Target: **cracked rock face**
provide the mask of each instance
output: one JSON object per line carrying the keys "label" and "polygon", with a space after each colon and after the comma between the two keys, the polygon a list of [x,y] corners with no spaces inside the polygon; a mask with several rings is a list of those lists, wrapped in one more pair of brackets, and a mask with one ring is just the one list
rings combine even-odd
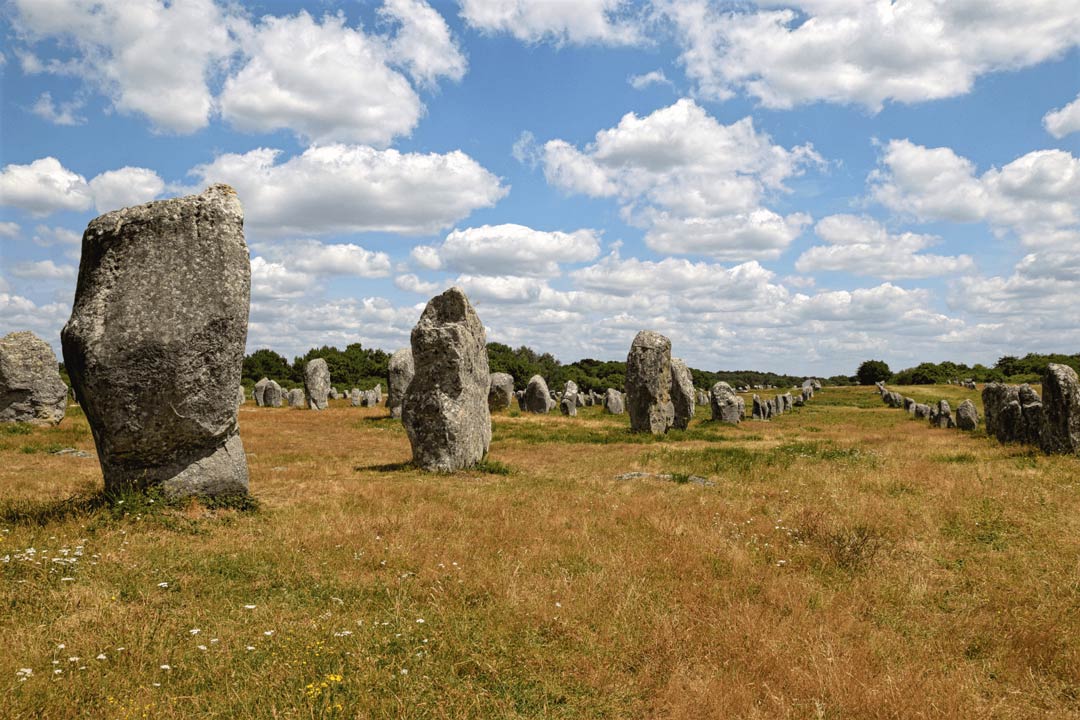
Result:
{"label": "cracked rock face", "polygon": [[405,395],[402,411],[402,419],[412,447],[414,463],[423,469],[450,472],[475,465],[486,456],[491,440],[491,423],[488,399],[490,377],[484,328],[467,297],[458,287],[452,287],[428,303],[411,335],[414,375]]}
{"label": "cracked rock face", "polygon": [[675,407],[671,397],[672,379],[671,344],[667,337],[652,331],[640,331],[635,338],[628,355],[625,382],[626,404],[630,417],[631,430],[635,432],[648,432],[654,434],[664,434],[675,422]]}
{"label": "cracked rock face", "polygon": [[304,370],[304,388],[307,398],[309,408],[313,410],[325,410],[328,406],[328,399],[330,388],[330,372],[325,359],[317,358],[306,363]]}
{"label": "cracked rock face", "polygon": [[1076,453],[1080,448],[1080,379],[1075,371],[1069,366],[1058,364],[1049,364],[1042,380],[1042,425],[1040,433],[1040,448],[1047,453]]}
{"label": "cracked rock face", "polygon": [[250,286],[250,260],[243,232],[243,211],[234,190],[218,184],[197,195],[149,203],[104,214],[90,222],[83,236],[79,276],[72,314],[61,334],[65,364],[93,433],[107,491],[159,486],[170,496],[247,493],[248,470],[237,424],[237,392],[246,342]]}
{"label": "cracked rock face", "polygon": [[29,331],[11,333],[0,339],[0,422],[25,422],[37,424],[57,424],[64,418],[67,404],[67,387],[59,375],[57,360],[50,345]]}
{"label": "cracked rock face", "polygon": [[696,404],[692,376],[688,367],[681,359],[672,357],[671,362],[672,383],[671,396],[674,409],[674,417],[673,426],[679,429],[686,429],[695,414]]}
{"label": "cracked rock face", "polygon": [[710,391],[710,400],[712,420],[732,424],[739,424],[742,419],[743,409],[740,405],[740,399],[727,382],[719,381],[713,385]]}
{"label": "cracked rock face", "polygon": [[490,375],[488,401],[489,408],[492,412],[510,408],[514,397],[514,380],[513,376],[507,373],[493,373]]}

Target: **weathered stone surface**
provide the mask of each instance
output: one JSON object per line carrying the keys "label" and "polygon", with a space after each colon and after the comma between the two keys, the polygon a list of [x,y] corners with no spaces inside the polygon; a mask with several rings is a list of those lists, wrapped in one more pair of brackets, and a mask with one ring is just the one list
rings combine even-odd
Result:
{"label": "weathered stone surface", "polygon": [[603,406],[606,412],[610,414],[623,414],[625,410],[623,395],[620,391],[609,387],[606,391],[603,402]]}
{"label": "weathered stone surface", "polygon": [[945,429],[948,428],[954,428],[956,425],[952,415],[951,408],[947,400],[943,399],[938,402],[936,406],[931,406],[931,411],[929,421],[932,426]]}
{"label": "weathered stone surface", "polygon": [[247,330],[250,283],[250,258],[243,234],[243,212],[233,189],[218,184],[197,195],[160,201],[108,213],[90,222],[83,237],[80,270],[72,315],[61,334],[65,363],[92,429],[107,490],[158,485],[170,496],[246,493],[249,474],[237,426],[236,388],[239,384]]}
{"label": "weathered stone surface", "polygon": [[305,391],[299,388],[295,388],[288,391],[287,396],[287,402],[289,407],[300,408],[304,407],[306,400]]}
{"label": "weathered stone surface", "polygon": [[280,385],[275,380],[270,380],[264,391],[264,405],[270,407],[282,407],[284,399],[284,392]]}
{"label": "weathered stone surface", "polygon": [[514,397],[514,380],[513,376],[507,373],[492,373],[489,379],[488,402],[489,410],[493,412],[510,408]]}
{"label": "weathered stone surface", "polygon": [[360,405],[363,407],[378,407],[380,403],[379,394],[374,388],[362,392],[360,398]]}
{"label": "weathered stone surface", "polygon": [[1038,444],[1043,420],[1043,405],[1037,393],[1027,384],[1018,386],[995,383],[988,383],[983,390],[984,420],[987,434],[994,435],[1000,442],[1019,442],[1031,444]]}
{"label": "weathered stone surface", "polygon": [[254,398],[257,405],[261,407],[266,405],[265,398],[265,390],[271,381],[267,378],[263,377],[254,385]]}
{"label": "weathered stone surface", "polygon": [[768,419],[768,412],[766,403],[757,394],[753,394],[752,399],[752,419],[756,420],[763,421]]}
{"label": "weathered stone surface", "polygon": [[376,402],[376,405],[381,403],[384,397],[383,390],[381,383],[379,383],[371,390],[374,394]]}
{"label": "weathered stone surface", "polygon": [[401,418],[402,406],[407,389],[414,375],[414,368],[412,352],[411,348],[403,348],[393,353],[388,364],[388,388],[387,405],[393,418]]}
{"label": "weathered stone surface", "polygon": [[64,417],[67,404],[68,388],[59,375],[57,358],[49,344],[28,331],[12,332],[0,340],[0,422],[25,422],[37,424],[58,424]]}
{"label": "weathered stone surface", "polygon": [[529,412],[540,414],[544,414],[548,412],[552,409],[552,400],[550,394],[549,389],[543,377],[539,375],[534,375],[528,382],[523,399],[524,403],[523,409]]}
{"label": "weathered stone surface", "polygon": [[306,362],[304,370],[304,388],[310,410],[323,410],[328,407],[327,400],[330,388],[330,373],[326,361],[321,358],[316,358]]}
{"label": "weathered stone surface", "polygon": [[328,399],[332,400],[336,400],[340,399],[340,394],[335,386],[331,386],[328,392]]}
{"label": "weathered stone surface", "polygon": [[728,383],[721,381],[714,384],[710,391],[710,401],[712,420],[733,424],[740,424],[742,417],[742,409],[740,405],[740,399]]}
{"label": "weathered stone surface", "polygon": [[563,415],[572,417],[576,417],[579,398],[579,392],[577,384],[573,381],[567,381],[565,385],[559,405],[560,410]]}
{"label": "weathered stone surface", "polygon": [[238,394],[237,403],[239,407],[245,404],[247,397],[245,389],[242,385],[238,387]]}
{"label": "weathered stone surface", "polygon": [[349,399],[351,407],[360,407],[363,399],[363,393],[357,388],[352,388],[348,394]]}
{"label": "weathered stone surface", "polygon": [[929,420],[931,416],[932,412],[931,406],[927,404],[917,403],[914,407],[913,414],[916,419],[924,419]]}
{"label": "weathered stone surface", "polygon": [[490,377],[484,328],[464,292],[455,286],[429,301],[411,335],[411,343],[415,374],[406,393],[402,410],[402,419],[412,447],[414,463],[425,469],[449,472],[475,465],[486,456],[491,440],[491,420],[487,401]]}
{"label": "weathered stone surface", "polygon": [[1069,366],[1053,363],[1048,365],[1042,379],[1042,424],[1039,443],[1042,450],[1048,453],[1076,453],[1080,448],[1080,380],[1074,370]]}
{"label": "weathered stone surface", "polygon": [[675,410],[671,397],[672,376],[671,365],[671,344],[667,337],[651,331],[640,331],[635,338],[627,358],[625,385],[626,393],[626,404],[630,417],[631,430],[635,432],[649,432],[655,434],[664,434],[674,424]]}
{"label": "weathered stone surface", "polygon": [[674,408],[674,416],[673,427],[680,429],[686,429],[694,416],[696,408],[695,393],[691,372],[684,362],[680,358],[671,357],[671,372],[672,378],[671,397]]}
{"label": "weathered stone surface", "polygon": [[958,406],[956,412],[956,425],[959,429],[967,431],[972,431],[977,428],[979,421],[979,416],[978,411],[974,403],[969,399],[964,399]]}

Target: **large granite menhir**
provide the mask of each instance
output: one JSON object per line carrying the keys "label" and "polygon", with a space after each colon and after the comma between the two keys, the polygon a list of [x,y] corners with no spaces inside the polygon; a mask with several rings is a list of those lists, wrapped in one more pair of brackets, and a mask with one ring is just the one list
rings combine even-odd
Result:
{"label": "large granite menhir", "polygon": [[632,431],[664,434],[675,423],[675,407],[671,396],[672,382],[671,344],[669,339],[659,333],[643,330],[638,333],[633,342],[627,358],[625,379],[626,401]]}
{"label": "large granite menhir", "polygon": [[92,431],[108,492],[160,486],[168,496],[237,494],[248,492],[248,471],[237,423],[236,387],[240,384],[249,312],[250,260],[243,232],[243,211],[234,190],[218,184],[198,195],[166,200],[106,213],[90,222],[83,236],[80,268],[72,314],[61,335],[65,364]]}
{"label": "large granite menhir", "polygon": [[310,410],[325,410],[328,406],[328,398],[330,387],[330,371],[324,358],[316,358],[306,362],[304,370],[304,388]]}
{"label": "large granite menhir", "polygon": [[58,423],[64,418],[67,404],[67,386],[60,377],[56,357],[48,343],[28,331],[10,333],[0,340],[0,422],[25,422],[45,425]]}
{"label": "large granite menhir", "polygon": [[412,447],[414,463],[423,469],[450,472],[475,465],[486,456],[491,440],[491,422],[488,404],[489,369],[484,328],[464,292],[455,286],[429,301],[411,335],[411,346],[415,374],[406,392],[402,409],[402,420]]}

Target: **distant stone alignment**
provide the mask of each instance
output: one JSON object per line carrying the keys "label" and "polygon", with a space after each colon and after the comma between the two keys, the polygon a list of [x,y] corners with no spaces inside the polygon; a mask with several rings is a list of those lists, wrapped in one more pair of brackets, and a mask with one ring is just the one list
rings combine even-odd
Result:
{"label": "distant stone alignment", "polygon": [[664,434],[673,425],[675,418],[675,408],[671,398],[672,377],[671,362],[671,344],[669,339],[659,333],[643,330],[637,334],[631,346],[627,359],[625,384],[626,392],[626,403],[632,431]]}
{"label": "distant stone alignment", "polygon": [[484,328],[467,297],[459,288],[453,287],[429,301],[411,335],[411,344],[415,374],[407,389],[402,410],[402,419],[412,447],[414,463],[423,469],[450,472],[475,465],[486,456],[491,440],[491,420],[488,405],[489,369]]}
{"label": "distant stone alignment", "polygon": [[37,424],[57,424],[65,417],[68,388],[59,375],[57,359],[49,344],[28,331],[10,333],[0,340],[0,422],[25,422]]}
{"label": "distant stone alignment", "polygon": [[170,496],[247,493],[248,471],[237,423],[237,387],[240,383],[249,312],[250,262],[243,232],[243,211],[234,190],[218,184],[198,195],[154,202],[107,213],[90,222],[83,237],[80,267],[72,315],[61,333],[64,361],[94,437],[107,491],[160,487]]}

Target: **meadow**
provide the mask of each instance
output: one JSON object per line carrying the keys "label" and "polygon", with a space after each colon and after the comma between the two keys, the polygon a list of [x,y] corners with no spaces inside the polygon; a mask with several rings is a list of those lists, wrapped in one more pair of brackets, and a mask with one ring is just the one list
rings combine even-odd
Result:
{"label": "meadow", "polygon": [[[406,433],[384,408],[360,409],[335,400],[326,412],[242,406],[241,433],[248,454],[253,502],[168,504],[154,495],[105,498],[88,425],[76,406],[57,428],[0,425],[0,714],[8,718],[1071,718],[1080,715],[1080,460],[997,443],[983,434],[935,429],[883,404],[872,388],[826,388],[803,407],[766,423],[716,424],[702,406],[689,429],[658,438],[629,435],[627,418],[584,407],[577,418],[497,413],[489,461],[475,471],[440,476],[411,469]],[[953,386],[891,388],[922,401],[978,399],[978,393]]]}

